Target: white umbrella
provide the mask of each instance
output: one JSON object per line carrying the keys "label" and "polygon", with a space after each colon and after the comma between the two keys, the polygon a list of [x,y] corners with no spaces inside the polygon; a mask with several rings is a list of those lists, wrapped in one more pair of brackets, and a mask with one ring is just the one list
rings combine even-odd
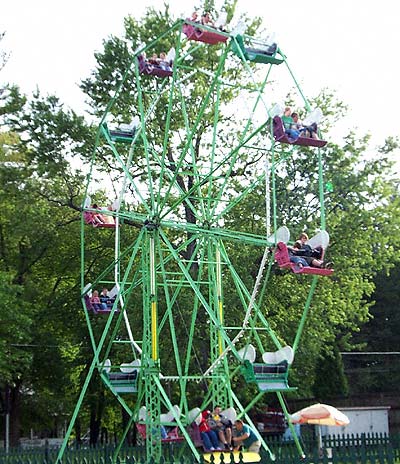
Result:
{"label": "white umbrella", "polygon": [[320,452],[322,449],[322,439],[320,427],[321,425],[330,426],[346,426],[350,422],[347,416],[333,406],[317,403],[298,411],[290,416],[290,421],[295,424],[313,424],[317,425],[318,446]]}
{"label": "white umbrella", "polygon": [[317,403],[310,406],[302,409],[294,414],[290,417],[292,423],[307,424],[311,424],[331,426],[343,426],[348,425],[350,421],[347,416],[340,411],[334,407],[326,404]]}

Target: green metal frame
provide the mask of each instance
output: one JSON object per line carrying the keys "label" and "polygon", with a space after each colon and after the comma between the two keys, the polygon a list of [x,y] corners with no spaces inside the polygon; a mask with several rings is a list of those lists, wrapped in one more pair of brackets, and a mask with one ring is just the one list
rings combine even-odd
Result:
{"label": "green metal frame", "polygon": [[[259,351],[265,350],[265,335],[277,349],[282,347],[280,339],[271,328],[261,308],[273,259],[267,248],[273,245],[267,241],[271,225],[267,220],[267,235],[225,229],[224,218],[250,193],[264,181],[267,186],[267,197],[272,194],[272,202],[267,203],[267,217],[273,215],[273,229],[277,229],[276,219],[275,170],[289,155],[276,156],[273,138],[267,134],[270,103],[265,101],[264,93],[273,63],[262,67],[265,75],[260,84],[256,82],[236,36],[231,38],[231,44],[219,45],[219,62],[213,71],[191,68],[184,59],[204,44],[182,42],[182,21],[178,21],[156,40],[136,52],[100,122],[87,185],[87,194],[92,187],[92,175],[99,149],[107,149],[122,174],[119,193],[120,207],[114,213],[116,228],[105,233],[115,234],[115,253],[108,267],[92,280],[90,290],[102,285],[116,284],[118,292],[113,310],[106,319],[101,331],[93,326],[93,317],[83,306],[93,351],[93,359],[56,462],[60,464],[76,419],[95,368],[99,371],[106,386],[110,388],[130,418],[114,456],[114,462],[131,425],[138,417],[140,407],[146,406],[146,456],[160,463],[161,453],[161,412],[170,411],[195,460],[201,458],[187,431],[189,410],[194,407],[208,408],[217,403],[224,408],[233,407],[252,425],[265,450],[275,458],[247,413],[266,391],[262,391],[247,405],[242,405],[236,394],[233,379],[243,363],[238,351],[244,340],[255,340]],[[219,137],[222,92],[225,85],[242,89],[240,83],[228,82],[224,77],[225,66],[231,58],[231,46],[240,55],[241,63],[252,82],[248,90],[254,98],[250,113],[236,139],[232,139],[229,150],[222,149]],[[127,79],[132,78],[132,72],[136,83],[135,108],[140,117],[141,125],[135,132],[128,145],[111,136],[105,122]],[[169,36],[177,51],[172,76],[157,83],[157,92],[144,92],[152,78],[156,83],[157,77],[142,76],[139,72],[136,56],[156,47],[159,40]],[[103,371],[105,360],[121,349],[126,354],[125,346],[133,357],[141,358],[140,374],[132,387],[135,403],[133,409]],[[268,161],[267,168],[243,187],[243,192],[233,199],[230,194],[230,178],[238,160],[250,149]],[[230,249],[245,245],[253,246],[265,251],[257,280],[249,287],[232,262]],[[194,118],[185,101],[185,85],[199,74],[211,77]],[[197,159],[193,141],[210,107],[214,116],[208,142],[207,162]],[[157,105],[166,107],[163,133],[157,141],[146,128]],[[170,152],[174,134],[169,130],[178,112],[184,124],[180,134],[179,155],[171,166]],[[81,286],[87,293],[88,252],[86,248],[87,228],[82,220],[81,247]],[[298,346],[318,278],[314,276],[294,343],[294,351]],[[205,368],[200,366],[196,345],[200,338],[209,340],[208,358]],[[138,156],[143,163],[147,176],[147,182],[137,182],[132,173]],[[201,405],[190,403],[189,399],[200,385],[208,391]],[[140,226],[135,237],[126,242],[124,231],[127,221]],[[227,289],[236,293],[240,307],[226,308],[225,301]],[[244,314],[241,323],[233,328],[226,325],[232,314]],[[267,115],[265,124],[257,124],[252,120],[260,107]],[[168,393],[172,389],[182,414],[177,414]],[[322,170],[320,166],[320,199],[323,210],[323,191]],[[278,390],[277,395],[287,416],[282,393]],[[183,208],[195,221],[187,222],[183,214]],[[189,186],[182,185],[181,178],[190,176]],[[325,228],[325,215],[321,213],[321,226]],[[186,328],[186,338],[182,341],[182,327]],[[298,441],[299,454],[304,454]],[[246,365],[248,373],[254,367]],[[249,382],[258,380],[247,376]],[[166,366],[173,366],[167,373]]]}

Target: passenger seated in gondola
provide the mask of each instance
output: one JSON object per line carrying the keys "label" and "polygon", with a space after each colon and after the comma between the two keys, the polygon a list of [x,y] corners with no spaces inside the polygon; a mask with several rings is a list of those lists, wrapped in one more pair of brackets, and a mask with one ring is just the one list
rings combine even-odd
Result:
{"label": "passenger seated in gondola", "polygon": [[115,300],[115,297],[110,297],[108,294],[108,290],[107,288],[103,288],[99,298],[101,303],[106,305],[105,309],[109,308],[108,309],[112,308],[113,305]]}
{"label": "passenger seated in gondola", "polygon": [[[115,224],[114,216],[103,214],[100,212],[98,213],[93,213],[93,219],[96,223],[101,224]],[[96,204],[93,204],[92,208],[101,211],[103,210]],[[112,206],[108,206],[108,210],[112,211]]]}
{"label": "passenger seated in gondola", "polygon": [[173,62],[172,60],[168,60],[167,56],[165,52],[162,52],[161,51],[159,60],[158,65],[161,69],[168,71],[172,71],[172,67]]}
{"label": "passenger seated in gondola", "polygon": [[[105,219],[104,215],[99,212],[96,212],[92,213],[92,221],[96,224],[102,224],[106,223],[106,219]],[[93,204],[91,207],[91,208],[96,210],[100,210],[99,206],[97,204]]]}
{"label": "passenger seated in gondola", "polygon": [[160,60],[157,55],[156,53],[153,53],[152,57],[148,59],[148,63],[158,66],[160,61]]}
{"label": "passenger seated in gondola", "polygon": [[190,19],[190,21],[195,22],[200,22],[198,18],[198,14],[197,11],[194,11],[192,14],[192,15]]}
{"label": "passenger seated in gondola", "polygon": [[292,127],[294,126],[294,121],[292,117],[292,112],[290,107],[285,107],[285,109],[282,117],[281,117],[285,132],[289,137],[293,139],[297,139],[298,138],[300,134],[300,130],[296,128]]}
{"label": "passenger seated in gondola", "polygon": [[333,262],[326,262],[321,259],[323,251],[321,247],[319,247],[312,249],[310,245],[307,244],[308,239],[308,235],[305,233],[301,233],[298,239],[293,246],[287,246],[290,258],[290,261],[296,263],[300,267],[305,266],[309,266],[318,268],[331,269],[333,268]]}
{"label": "passenger seated in gondola", "polygon": [[204,12],[201,17],[201,24],[211,27],[214,27],[214,22],[211,17],[211,14],[208,12]]}
{"label": "passenger seated in gondola", "polygon": [[215,406],[208,421],[210,428],[216,432],[220,441],[226,449],[231,450],[232,432],[232,422],[226,417],[222,413],[221,406]]}
{"label": "passenger seated in gondola", "polygon": [[151,58],[147,58],[146,53],[144,52],[138,57],[139,63],[139,68],[143,73],[143,71],[147,73],[151,74],[155,66],[157,69],[159,66],[159,59],[156,53],[153,53],[152,57]]}
{"label": "passenger seated in gondola", "polygon": [[[201,24],[217,29],[223,32],[226,32],[225,25],[226,27],[227,13],[223,11],[220,14],[216,21],[214,22],[209,12],[204,12],[201,17]],[[196,14],[196,19],[197,17],[197,12]],[[194,20],[192,19],[192,21],[196,21]],[[197,19],[196,22],[198,22]]]}
{"label": "passenger seated in gondola", "polygon": [[[103,214],[103,219],[104,219],[106,224],[115,224],[115,218],[111,215],[109,215]],[[107,208],[108,211],[113,211],[113,209],[112,205],[109,205]]]}
{"label": "passenger seated in gondola", "polygon": [[208,422],[211,415],[211,411],[207,410],[202,412],[201,416],[201,420],[199,426],[200,435],[205,449],[211,451],[218,450],[222,449],[219,446],[219,441],[217,433],[213,430],[211,428]]}
{"label": "passenger seated in gondola", "polygon": [[294,112],[291,115],[292,121],[293,119],[292,129],[297,130],[298,130],[301,136],[314,138],[315,139],[319,139],[318,135],[317,134],[318,130],[316,121],[314,122],[309,125],[303,125],[299,119],[298,114]]}
{"label": "passenger seated in gondola", "polygon": [[161,439],[167,439],[168,437],[168,433],[167,429],[164,425],[160,425]]}
{"label": "passenger seated in gondola", "polygon": [[161,52],[159,58],[156,53],[153,53],[152,57],[146,61],[146,66],[148,66],[151,70],[154,67],[167,71],[172,71],[173,59],[173,58],[175,54],[173,49],[171,49],[168,54],[168,56],[165,52]]}
{"label": "passenger seated in gondola", "polygon": [[99,294],[97,290],[94,290],[91,299],[90,297],[90,301],[93,307],[96,311],[99,310],[107,310],[107,305],[106,303],[102,303],[100,299]]}
{"label": "passenger seated in gondola", "polygon": [[270,56],[272,56],[276,53],[277,49],[277,44],[275,43],[269,43],[266,41],[265,43],[256,41],[258,42],[252,43],[250,47],[245,47],[246,51],[251,53],[262,54]]}

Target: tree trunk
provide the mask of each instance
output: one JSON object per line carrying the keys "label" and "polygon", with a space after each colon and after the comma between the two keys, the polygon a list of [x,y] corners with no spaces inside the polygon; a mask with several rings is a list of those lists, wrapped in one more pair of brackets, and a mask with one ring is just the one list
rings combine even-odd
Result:
{"label": "tree trunk", "polygon": [[97,417],[97,410],[96,405],[92,404],[91,403],[90,414],[90,445],[93,446],[97,444],[97,442],[99,435],[100,429],[100,425],[99,421]]}
{"label": "tree trunk", "polygon": [[[134,422],[127,434],[126,438],[125,443],[131,446],[135,446],[136,444],[136,428]],[[121,408],[122,416],[122,428],[124,431],[127,426],[130,419],[130,416],[127,411],[123,408]]]}
{"label": "tree trunk", "polygon": [[93,396],[93,400],[90,404],[90,445],[93,446],[97,444],[99,438],[102,418],[104,410],[104,390],[102,387],[99,394]]}
{"label": "tree trunk", "polygon": [[18,381],[15,386],[10,388],[10,405],[9,403],[10,411],[10,447],[15,447],[19,446],[20,436],[20,430],[21,408],[21,399],[20,388],[22,382]]}
{"label": "tree trunk", "polygon": [[76,441],[77,446],[80,446],[82,442],[81,431],[81,422],[79,417],[78,416],[75,422],[74,429],[75,429]]}

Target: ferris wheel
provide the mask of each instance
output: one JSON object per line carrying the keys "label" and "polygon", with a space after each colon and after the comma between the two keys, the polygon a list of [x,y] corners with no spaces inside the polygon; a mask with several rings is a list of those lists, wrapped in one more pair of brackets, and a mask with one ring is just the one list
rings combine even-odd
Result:
{"label": "ferris wheel", "polygon": [[[146,445],[146,455],[157,460],[162,456],[162,442],[181,442],[199,460],[203,450],[194,432],[202,411],[219,404],[232,421],[242,418],[253,427],[263,449],[274,459],[273,453],[247,413],[266,394],[275,393],[288,416],[283,394],[291,389],[288,378],[319,275],[330,275],[334,270],[300,265],[289,258],[290,230],[285,224],[277,224],[274,173],[293,151],[309,147],[319,153],[326,142],[310,135],[285,133],[281,109],[266,97],[271,73],[280,65],[288,67],[286,58],[277,44],[251,37],[238,30],[231,33],[188,20],[179,20],[155,41],[134,49],[131,62],[99,125],[82,217],[82,302],[94,354],[92,363],[57,462],[61,462],[67,441],[93,373],[97,370],[102,380],[129,415],[130,420],[123,434],[122,442],[133,422]],[[261,306],[272,268],[277,265],[291,272],[313,275],[295,338],[292,342],[271,328]],[[244,225],[235,230],[232,215],[239,215],[246,198],[264,188],[266,219],[263,230],[252,230]],[[104,269],[90,269],[87,237],[95,228],[97,234],[107,234],[114,243],[114,252]],[[90,198],[100,185],[95,168],[106,155],[110,161],[115,195],[106,206],[97,204]],[[237,251],[245,247],[262,256],[257,276],[250,277],[245,264],[237,261]],[[326,249],[330,240],[325,228],[325,216],[321,212],[321,232],[311,240],[312,247]],[[256,392],[253,401],[244,404],[238,390],[238,385],[252,385]],[[170,44],[169,53],[162,52],[166,43]],[[323,187],[319,193],[323,212]]]}

